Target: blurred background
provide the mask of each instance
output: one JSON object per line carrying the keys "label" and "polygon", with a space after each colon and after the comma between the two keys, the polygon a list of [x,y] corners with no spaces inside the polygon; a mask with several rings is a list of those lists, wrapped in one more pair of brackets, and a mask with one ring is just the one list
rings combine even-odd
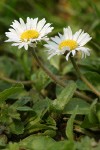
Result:
{"label": "blurred background", "polygon": [[[99,13],[100,7],[100,1],[98,0],[87,0],[83,1],[79,0],[75,1],[75,0],[32,0],[1,0],[0,3],[0,32],[1,36],[6,31],[7,31],[9,26],[14,19],[19,19],[19,17],[21,17],[25,20],[27,16],[32,17],[32,18],[39,17],[39,19],[46,18],[47,20],[48,21],[53,23],[53,26],[55,26],[55,32],[62,31],[62,27],[69,25],[75,29],[82,28],[90,33],[95,30],[98,30],[98,36],[100,33],[99,29],[100,21],[99,23],[100,17],[100,11]],[[98,39],[98,41],[100,37],[99,35]]]}

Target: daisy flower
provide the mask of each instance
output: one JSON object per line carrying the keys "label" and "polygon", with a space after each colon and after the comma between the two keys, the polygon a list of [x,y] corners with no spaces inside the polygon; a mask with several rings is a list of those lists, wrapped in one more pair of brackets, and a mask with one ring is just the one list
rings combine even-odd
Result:
{"label": "daisy flower", "polygon": [[83,46],[92,39],[88,33],[83,33],[85,32],[81,30],[81,29],[74,34],[72,34],[72,31],[70,27],[68,25],[68,28],[64,28],[63,31],[63,35],[59,33],[58,32],[58,36],[53,37],[52,36],[51,41],[47,41],[47,44],[43,45],[49,50],[47,50],[49,54],[48,60],[49,59],[55,55],[60,55],[64,54],[66,55],[66,59],[68,62],[69,55],[72,54],[74,56],[75,55],[77,51],[81,51],[82,55],[82,58],[87,55],[89,56],[90,55],[90,51],[89,48]]}
{"label": "daisy flower", "polygon": [[38,18],[33,19],[28,17],[27,16],[26,24],[21,17],[19,20],[19,22],[16,20],[15,19],[11,26],[11,27],[8,32],[5,33],[8,38],[9,39],[5,41],[8,42],[13,42],[12,46],[18,46],[19,49],[23,47],[27,50],[28,50],[28,46],[34,46],[34,43],[37,43],[37,41],[46,40],[44,41],[48,40],[47,35],[49,33],[54,29],[52,28],[50,23],[46,23],[46,21],[44,17],[42,20],[38,21]]}

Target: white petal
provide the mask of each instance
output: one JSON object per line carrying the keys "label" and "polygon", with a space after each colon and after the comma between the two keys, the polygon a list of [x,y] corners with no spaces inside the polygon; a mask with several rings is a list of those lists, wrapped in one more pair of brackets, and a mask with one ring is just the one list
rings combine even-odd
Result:
{"label": "white petal", "polygon": [[69,39],[72,39],[72,31],[70,27],[68,25],[68,35]]}
{"label": "white petal", "polygon": [[28,45],[26,43],[24,46],[25,50],[28,50]]}
{"label": "white petal", "polygon": [[18,19],[20,20],[20,23],[23,28],[23,30],[26,30],[26,25],[23,20],[22,18]]}
{"label": "white petal", "polygon": [[23,44],[19,44],[18,49],[22,48],[23,46]]}
{"label": "white petal", "polygon": [[64,28],[64,36],[66,40],[68,39],[72,39],[72,31],[70,27],[68,25],[68,28]]}
{"label": "white petal", "polygon": [[62,41],[61,40],[58,36],[56,36],[53,38],[54,37],[50,38],[53,39],[51,40],[58,44]]}
{"label": "white petal", "polygon": [[77,40],[78,44],[81,40],[85,39],[83,38],[87,36],[87,33],[84,33],[84,31],[82,32],[81,33],[78,38]]}
{"label": "white petal", "polygon": [[64,28],[64,34],[65,40],[69,39],[68,30],[68,28]]}
{"label": "white petal", "polygon": [[82,52],[83,53],[85,54],[83,54],[82,54],[82,58],[83,56],[84,55],[90,56],[90,49],[85,47],[80,47],[78,48],[77,49],[77,50]]}
{"label": "white petal", "polygon": [[69,52],[66,56],[66,60],[68,61],[69,56],[71,52]]}
{"label": "white petal", "polygon": [[48,23],[45,25],[44,26],[41,30],[40,33],[41,38],[42,37],[49,33],[53,30],[53,29],[54,28],[49,26],[52,24]]}
{"label": "white petal", "polygon": [[93,38],[91,37],[89,38],[87,38],[82,41],[81,40],[80,46],[83,46]]}
{"label": "white petal", "polygon": [[44,18],[38,22],[37,27],[37,31],[40,31],[42,29],[46,22],[45,18]]}
{"label": "white petal", "polygon": [[36,29],[38,18],[32,19],[31,17],[31,27],[32,29]]}
{"label": "white petal", "polygon": [[76,41],[77,41],[78,38],[82,31],[81,29],[74,34],[72,39]]}
{"label": "white petal", "polygon": [[28,16],[27,19],[26,26],[27,30],[30,30],[31,28],[31,20]]}
{"label": "white petal", "polygon": [[75,50],[72,50],[72,54],[73,56],[77,53],[76,52]]}
{"label": "white petal", "polygon": [[17,46],[21,43],[13,43],[12,46]]}

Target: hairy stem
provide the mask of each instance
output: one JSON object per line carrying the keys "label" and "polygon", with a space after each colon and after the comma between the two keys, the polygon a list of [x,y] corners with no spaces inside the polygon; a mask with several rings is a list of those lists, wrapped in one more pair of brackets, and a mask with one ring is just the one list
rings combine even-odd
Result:
{"label": "hairy stem", "polygon": [[79,68],[76,63],[73,56],[70,55],[70,59],[73,65],[75,70],[76,70],[77,76],[90,88],[99,98],[100,96],[100,92],[96,90],[94,86],[86,79],[84,75],[82,75],[79,69]]}
{"label": "hairy stem", "polygon": [[0,75],[0,79],[6,82],[11,83],[15,83],[13,84],[19,83],[23,83],[21,84],[28,85],[33,84],[33,81],[28,80],[30,81],[19,81],[11,79],[2,75]]}
{"label": "hairy stem", "polygon": [[[63,87],[66,87],[66,84],[55,75],[46,67],[38,57],[35,51],[36,50],[32,50],[32,53],[34,57],[38,64],[50,78],[59,85]],[[85,95],[78,91],[75,91],[74,95],[86,100],[86,101],[91,102],[92,102],[92,99],[89,97]]]}

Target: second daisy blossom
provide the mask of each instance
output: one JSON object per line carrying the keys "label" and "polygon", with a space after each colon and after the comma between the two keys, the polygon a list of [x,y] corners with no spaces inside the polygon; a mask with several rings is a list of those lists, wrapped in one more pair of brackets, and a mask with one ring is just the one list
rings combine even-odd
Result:
{"label": "second daisy blossom", "polygon": [[66,54],[66,60],[68,60],[70,54],[72,54],[74,56],[76,53],[76,51],[81,51],[82,55],[82,58],[87,55],[88,56],[90,55],[90,51],[89,48],[83,46],[93,38],[87,33],[83,33],[85,32],[81,30],[81,29],[74,34],[72,34],[72,31],[70,27],[68,25],[68,28],[64,28],[63,31],[63,35],[59,33],[58,32],[58,36],[53,37],[52,36],[51,41],[47,41],[47,44],[43,45],[47,48],[49,49],[47,50],[49,55],[48,59],[49,59],[55,55],[59,55]]}
{"label": "second daisy blossom", "polygon": [[50,23],[46,23],[46,21],[44,17],[42,20],[38,21],[38,18],[33,19],[28,17],[27,16],[26,24],[21,17],[19,20],[19,22],[16,20],[15,19],[11,26],[11,27],[8,32],[5,33],[8,38],[9,39],[5,41],[8,42],[13,42],[12,46],[18,46],[18,48],[22,48],[23,46],[27,51],[28,47],[29,46],[34,46],[34,43],[37,43],[37,41],[45,40],[45,42],[48,38],[47,39],[47,34],[51,32],[54,29],[52,28]]}

